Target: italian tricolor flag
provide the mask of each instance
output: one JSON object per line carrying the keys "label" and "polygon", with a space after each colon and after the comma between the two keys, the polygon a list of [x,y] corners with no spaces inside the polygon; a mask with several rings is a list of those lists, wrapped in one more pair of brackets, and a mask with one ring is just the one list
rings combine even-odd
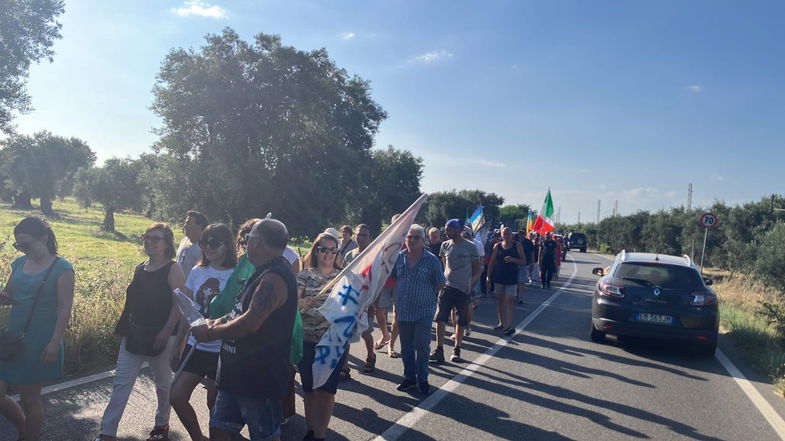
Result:
{"label": "italian tricolor flag", "polygon": [[550,189],[549,189],[543,204],[542,208],[538,214],[538,216],[531,229],[539,234],[543,234],[554,231],[554,223],[553,219],[554,211]]}

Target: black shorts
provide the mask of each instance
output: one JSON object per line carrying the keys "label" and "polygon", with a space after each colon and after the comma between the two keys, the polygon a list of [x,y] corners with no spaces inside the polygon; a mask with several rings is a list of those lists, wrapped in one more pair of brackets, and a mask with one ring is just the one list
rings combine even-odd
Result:
{"label": "black shorts", "polygon": [[439,322],[447,322],[450,317],[450,313],[453,307],[457,308],[458,321],[458,325],[464,326],[468,324],[468,317],[469,295],[453,287],[447,286],[438,294],[437,309],[434,321]]}
{"label": "black shorts", "polygon": [[[303,341],[303,357],[297,365],[300,376],[300,381],[304,391],[310,393],[313,389],[313,378],[312,367],[315,356],[315,348],[317,344]],[[323,385],[317,389],[327,392],[331,394],[336,394],[337,390],[337,386],[340,380],[340,372],[349,352],[347,347],[342,356],[331,374]]]}
{"label": "black shorts", "polygon": [[183,352],[179,365],[182,366],[182,371],[194,374],[198,376],[207,377],[214,380],[216,379],[217,367],[220,354],[194,349],[191,356],[186,363],[186,358],[191,349],[191,345],[186,345],[185,349]]}

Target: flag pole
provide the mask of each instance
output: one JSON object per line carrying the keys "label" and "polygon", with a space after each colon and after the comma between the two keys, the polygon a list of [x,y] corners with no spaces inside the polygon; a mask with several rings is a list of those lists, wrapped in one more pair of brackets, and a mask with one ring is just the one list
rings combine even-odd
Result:
{"label": "flag pole", "polygon": [[[351,266],[351,264],[343,268],[317,295],[318,296],[330,291],[335,284],[341,279],[344,274]],[[424,193],[400,215],[398,219],[402,219],[417,206],[423,199],[427,198],[428,194]],[[374,244],[383,236],[384,231],[372,241],[360,254],[353,259],[353,261],[359,261],[367,253],[369,249],[372,249]],[[394,221],[396,222],[391,223],[385,231],[394,225],[398,220]]]}

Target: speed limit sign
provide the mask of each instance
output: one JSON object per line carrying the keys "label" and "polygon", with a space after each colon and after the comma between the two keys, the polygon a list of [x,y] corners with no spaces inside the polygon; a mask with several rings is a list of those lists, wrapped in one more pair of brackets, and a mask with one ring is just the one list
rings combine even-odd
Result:
{"label": "speed limit sign", "polygon": [[699,223],[703,228],[708,229],[713,229],[718,227],[719,223],[718,219],[716,215],[710,212],[706,212],[701,215],[699,219]]}

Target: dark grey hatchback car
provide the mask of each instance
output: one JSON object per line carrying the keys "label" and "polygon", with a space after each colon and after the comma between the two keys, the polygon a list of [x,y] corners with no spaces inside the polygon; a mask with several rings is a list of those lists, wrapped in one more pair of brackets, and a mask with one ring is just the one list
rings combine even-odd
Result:
{"label": "dark grey hatchback car", "polygon": [[598,342],[604,341],[606,335],[659,338],[696,343],[700,354],[712,356],[716,350],[719,321],[719,312],[717,296],[709,287],[711,280],[703,278],[698,268],[687,255],[682,257],[649,253],[628,253],[622,250],[609,268],[594,268],[593,273],[602,276],[596,285],[593,296],[592,311],[591,340]]}

